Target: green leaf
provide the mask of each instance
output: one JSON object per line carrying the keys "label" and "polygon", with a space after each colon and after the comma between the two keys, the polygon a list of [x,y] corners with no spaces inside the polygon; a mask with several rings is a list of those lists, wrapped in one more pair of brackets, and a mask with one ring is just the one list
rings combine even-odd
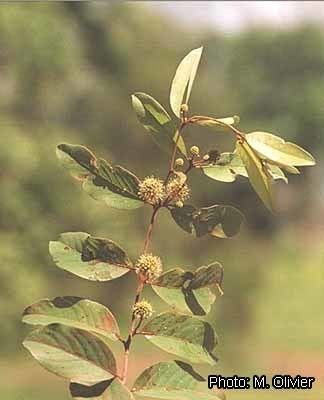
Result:
{"label": "green leaf", "polygon": [[196,315],[206,315],[209,311],[217,296],[211,291],[211,287],[215,286],[222,295],[221,287],[223,276],[223,268],[218,262],[198,268],[195,272],[188,271],[178,268],[167,271],[151,283],[153,290],[167,303],[179,311]]}
{"label": "green leaf", "polygon": [[202,167],[204,174],[209,177],[215,180],[225,182],[231,182],[235,181],[237,175],[248,177],[247,172],[241,159],[237,153],[226,152],[221,154],[219,158],[216,162]]}
{"label": "green leaf", "polygon": [[85,179],[97,170],[97,160],[94,154],[88,149],[84,146],[80,145],[65,144],[61,144],[57,146],[56,153],[57,157],[64,168],[68,170],[74,178],[81,180]]}
{"label": "green leaf", "polygon": [[48,325],[54,323],[58,323],[69,326],[86,330],[109,338],[115,340],[119,339],[120,334],[117,322],[113,314],[104,306],[95,302],[77,297],[67,296],[62,297],[57,297],[52,300],[45,299],[31,305],[24,310],[23,317],[23,322],[35,325]]}
{"label": "green leaf", "polygon": [[217,338],[213,328],[210,324],[197,318],[186,315],[179,314],[171,312],[165,312],[153,318],[143,327],[139,333],[143,335],[154,344],[165,351],[171,353],[195,363],[207,363],[213,365],[217,362],[213,352],[217,342]]}
{"label": "green leaf", "polygon": [[104,159],[97,159],[92,152],[83,146],[66,144],[60,144],[57,148],[57,156],[64,167],[68,169],[72,176],[83,182],[83,189],[91,196],[95,199],[103,201],[109,206],[122,209],[132,209],[140,207],[144,204],[138,196],[138,186],[140,181],[133,173],[118,165],[113,167]]}
{"label": "green leaf", "polygon": [[264,163],[246,141],[242,143],[238,142],[236,146],[238,154],[241,158],[246,168],[249,178],[251,184],[255,191],[268,209],[272,212],[274,212],[272,189],[272,183],[273,179],[269,171],[268,166]]}
{"label": "green leaf", "polygon": [[195,234],[198,238],[208,233],[213,236],[221,238],[226,238],[234,236],[239,232],[244,219],[244,218],[241,212],[232,206],[216,205],[209,207],[198,209],[191,205],[186,205],[181,208],[175,207],[171,209],[171,214],[175,221],[182,229],[191,234]]}
{"label": "green leaf", "polygon": [[201,56],[202,54],[203,47],[201,47],[191,51],[190,53],[186,55],[179,65],[177,69],[171,85],[170,96],[170,102],[171,108],[177,117],[180,117],[180,109],[182,104],[188,104],[189,99]]}
{"label": "green leaf", "polygon": [[[300,174],[300,172],[296,167],[290,166],[281,166],[281,168],[285,170],[287,172],[291,174],[298,175]],[[268,164],[272,165],[270,161],[268,159]]]}
{"label": "green leaf", "polygon": [[[160,146],[169,153],[173,150],[174,145],[177,140],[178,134],[176,126],[167,112],[154,98],[144,93],[137,92],[132,95],[132,104],[138,119],[143,125],[147,131],[151,133],[153,140]],[[185,144],[181,136],[178,141],[178,150],[185,156],[187,156]]]}
{"label": "green leaf", "polygon": [[[203,165],[202,168],[205,175],[212,179],[223,182],[234,182],[237,176],[241,176],[248,177],[247,172],[242,160],[236,152],[226,152],[221,154],[220,154],[219,158],[214,162],[207,165]],[[280,179],[288,183],[287,179],[283,172],[278,165],[271,164],[267,162],[269,168],[269,172],[274,180],[278,180]],[[296,171],[292,171],[293,174]]]}
{"label": "green leaf", "polygon": [[121,382],[118,378],[114,378],[109,380],[97,383],[91,386],[88,386],[77,383],[72,382],[70,385],[70,392],[73,398],[77,400],[85,399],[90,400],[134,400],[134,397],[127,387],[121,383]]}
{"label": "green leaf", "polygon": [[51,241],[49,245],[49,250],[52,257],[57,266],[78,276],[93,281],[106,281],[117,278],[127,273],[133,266],[131,261],[126,254],[123,249],[111,240],[93,237],[86,233],[82,232],[70,232],[59,235],[58,241]]}
{"label": "green leaf", "polygon": [[105,380],[111,379],[116,373],[116,361],[111,351],[104,342],[94,335],[87,331],[58,324],[53,324],[33,331],[29,334],[23,343],[24,347],[28,349],[35,359],[46,369],[60,376],[86,385],[90,385]]}
{"label": "green leaf", "polygon": [[269,172],[273,179],[278,180],[282,180],[287,184],[288,184],[288,180],[286,176],[279,166],[267,163],[268,169]]}
{"label": "green leaf", "polygon": [[240,116],[234,115],[234,116],[222,118],[213,118],[201,116],[194,116],[190,118],[191,123],[194,123],[200,126],[213,128],[214,131],[221,132],[227,130],[231,131],[230,127],[225,126],[228,125],[235,126],[239,124],[240,120]]}
{"label": "green leaf", "polygon": [[206,380],[196,372],[193,369],[189,364],[177,360],[175,361],[158,363],[146,369],[137,379],[132,390],[137,395],[156,399],[173,400],[225,400],[224,395],[219,393],[220,392],[208,389]]}
{"label": "green leaf", "polygon": [[310,166],[315,165],[315,160],[311,154],[296,144],[288,142],[281,138],[272,134],[264,132],[252,132],[245,136],[248,143],[261,157],[269,160],[283,166]]}

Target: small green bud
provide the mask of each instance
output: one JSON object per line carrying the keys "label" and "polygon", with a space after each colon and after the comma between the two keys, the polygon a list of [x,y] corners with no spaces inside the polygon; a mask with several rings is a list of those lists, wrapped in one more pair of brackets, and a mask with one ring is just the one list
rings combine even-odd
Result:
{"label": "small green bud", "polygon": [[181,166],[180,167],[184,165],[184,160],[181,158],[177,158],[175,162],[176,167],[177,166]]}
{"label": "small green bud", "polygon": [[183,113],[187,113],[189,109],[187,104],[182,104],[180,108],[180,111]]}
{"label": "small green bud", "polygon": [[193,146],[190,148],[190,152],[192,156],[199,156],[200,152],[200,150],[198,146]]}
{"label": "small green bud", "polygon": [[133,315],[135,318],[139,318],[146,319],[152,316],[153,312],[153,308],[151,304],[148,301],[144,300],[139,301],[141,302],[136,303],[133,307]]}

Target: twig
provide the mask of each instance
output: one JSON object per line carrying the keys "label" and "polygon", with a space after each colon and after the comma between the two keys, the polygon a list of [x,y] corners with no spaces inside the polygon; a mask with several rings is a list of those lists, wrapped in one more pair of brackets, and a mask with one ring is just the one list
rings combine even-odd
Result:
{"label": "twig", "polygon": [[[127,340],[123,341],[125,350],[124,355],[123,369],[121,377],[121,381],[125,384],[127,379],[129,362],[130,349],[133,337],[136,333],[139,328],[142,321],[142,319],[140,320],[138,325],[136,327],[136,319],[134,315],[135,314],[132,314],[131,325],[129,330],[129,334]],[[144,283],[139,277],[139,281],[133,306],[135,306],[139,301],[144,287]]]}

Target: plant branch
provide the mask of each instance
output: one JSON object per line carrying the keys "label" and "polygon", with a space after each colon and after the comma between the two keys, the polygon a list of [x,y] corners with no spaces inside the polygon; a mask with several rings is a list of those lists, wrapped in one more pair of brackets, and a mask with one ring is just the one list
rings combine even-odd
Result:
{"label": "plant branch", "polygon": [[176,156],[178,144],[181,137],[181,133],[183,129],[186,124],[187,123],[183,121],[180,126],[178,130],[177,131],[177,137],[175,141],[175,143],[170,161],[169,170],[169,172],[173,172],[174,168],[174,167]]}
{"label": "plant branch", "polygon": [[151,241],[154,225],[156,218],[157,213],[161,207],[161,205],[157,205],[159,206],[154,207],[150,222],[145,236],[143,252],[144,254],[148,251]]}
{"label": "plant branch", "polygon": [[[132,342],[133,337],[137,332],[142,322],[141,318],[136,326],[136,319],[134,315],[135,314],[132,314],[131,325],[130,324],[129,334],[126,340],[124,342],[123,340],[124,347],[125,353],[124,351],[124,356],[123,369],[121,377],[121,381],[125,384],[127,379],[129,362],[130,349]],[[144,287],[144,283],[139,277],[138,285],[133,305],[133,308],[139,301]]]}
{"label": "plant branch", "polygon": [[[124,355],[123,368],[121,376],[121,381],[125,384],[127,379],[129,362],[130,350],[133,338],[137,333],[142,323],[143,319],[141,318],[137,321],[133,313],[132,315],[131,324],[129,329],[129,333],[127,339],[122,341],[124,348]],[[150,222],[148,226],[144,241],[144,246],[143,251],[144,255],[148,251],[151,241],[155,222],[158,211],[163,207],[167,206],[164,202],[154,206]],[[181,136],[181,132],[187,123],[187,119],[183,116],[181,124],[177,132],[178,134],[174,146],[171,158],[170,160],[169,169],[165,182],[165,184],[174,170],[174,166],[175,162],[178,144]],[[133,308],[140,301],[141,295],[145,285],[145,282],[138,276],[138,285],[133,305]],[[193,160],[189,159],[189,164],[184,174],[186,174],[194,167]]]}

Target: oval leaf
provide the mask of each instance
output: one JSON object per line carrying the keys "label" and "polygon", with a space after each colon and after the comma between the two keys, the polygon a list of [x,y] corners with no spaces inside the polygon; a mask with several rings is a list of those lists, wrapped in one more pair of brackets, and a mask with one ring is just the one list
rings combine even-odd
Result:
{"label": "oval leaf", "polygon": [[198,268],[195,272],[185,271],[182,269],[178,268],[167,271],[151,283],[153,289],[163,300],[171,306],[182,312],[189,313],[196,315],[206,315],[210,310],[212,305],[216,299],[216,295],[211,291],[211,287],[215,286],[220,294],[223,293],[220,287],[222,283],[223,275],[223,267],[216,262],[206,267],[205,266]]}
{"label": "oval leaf", "polygon": [[219,118],[213,118],[202,116],[194,116],[190,118],[190,122],[196,124],[200,126],[213,128],[214,130],[218,132],[222,132],[228,129],[231,133],[232,131],[227,125],[235,126],[239,124],[240,120],[240,116],[235,115],[231,117]]}
{"label": "oval leaf", "polygon": [[186,313],[190,313],[194,315],[202,316],[208,314],[211,309],[211,305],[216,301],[216,295],[208,288],[203,288],[195,290],[188,290],[162,287],[160,286],[156,285],[152,287],[156,294],[168,304],[175,309],[181,312]]}
{"label": "oval leaf", "polygon": [[268,170],[270,174],[274,180],[282,180],[287,184],[288,184],[288,180],[286,176],[279,166],[273,164],[269,164],[268,162]]}
{"label": "oval leaf", "polygon": [[95,302],[77,297],[67,296],[63,297],[58,297],[53,300],[44,299],[26,308],[23,314],[23,322],[35,325],[48,325],[54,323],[58,323],[86,330],[115,340],[119,339],[120,335],[119,328],[114,316],[105,306]]}
{"label": "oval leaf", "polygon": [[103,201],[109,206],[122,209],[132,209],[140,207],[144,204],[138,196],[138,191],[139,179],[131,172],[120,166],[112,167],[105,159],[97,159],[92,152],[83,146],[67,144],[60,144],[57,148],[57,156],[64,167],[68,169],[72,176],[84,182],[83,185],[84,190],[94,199]]}
{"label": "oval leaf", "polygon": [[134,397],[127,387],[121,383],[121,381],[117,378],[115,378],[110,380],[97,383],[91,386],[88,386],[77,383],[72,382],[70,385],[70,392],[72,397],[77,400],[85,399],[90,400],[134,400]]}
{"label": "oval leaf", "polygon": [[227,153],[222,153],[217,161],[208,165],[202,167],[204,174],[209,177],[215,180],[225,182],[231,182],[235,181],[237,175],[248,177],[247,172],[241,158],[235,153],[225,152]]}
{"label": "oval leaf", "polygon": [[246,141],[242,143],[237,142],[237,150],[238,154],[241,158],[247,170],[250,182],[255,191],[263,202],[266,207],[272,212],[274,212],[273,198],[272,191],[272,185],[273,179],[266,164],[262,161]]}
{"label": "oval leaf", "polygon": [[62,166],[68,170],[74,178],[81,180],[86,179],[91,173],[96,171],[97,160],[94,154],[88,149],[84,146],[78,145],[74,145],[60,144],[56,150],[56,154]]}
{"label": "oval leaf", "polygon": [[216,205],[209,207],[198,209],[190,205],[186,205],[181,208],[175,207],[170,209],[172,217],[175,221],[182,229],[191,234],[195,234],[198,238],[208,233],[213,236],[221,238],[228,238],[234,236],[239,232],[244,219],[243,213],[231,206]]}
{"label": "oval leaf", "polygon": [[[178,136],[177,129],[171,118],[165,109],[152,97],[144,93],[137,92],[132,95],[132,104],[138,119],[142,123],[146,130],[150,132],[154,141],[165,150],[169,153],[172,151]],[[181,136],[178,140],[178,149],[185,157],[187,154],[185,144]]]}
{"label": "oval leaf", "polygon": [[209,390],[205,379],[196,372],[193,369],[189,364],[177,360],[175,361],[158,363],[146,369],[137,379],[132,390],[137,395],[156,399],[175,400],[225,400],[225,396],[217,391]]}
{"label": "oval leaf", "polygon": [[180,314],[167,312],[159,315],[150,320],[141,330],[139,334],[145,335],[148,340],[165,351],[184,358],[192,362],[199,363],[206,363],[214,365],[216,361],[216,357],[212,354],[217,343],[217,338],[213,328],[210,324],[197,318]]}
{"label": "oval leaf", "polygon": [[291,142],[287,142],[282,138],[266,132],[252,132],[245,136],[248,143],[258,154],[267,159],[284,166],[310,166],[315,165],[315,160],[311,154],[299,146]]}
{"label": "oval leaf", "polygon": [[58,241],[51,241],[49,245],[49,251],[56,265],[61,268],[83,278],[94,281],[106,281],[117,278],[127,273],[133,266],[131,261],[126,254],[123,249],[111,240],[93,237],[86,233],[82,232],[69,232],[60,235]]}
{"label": "oval leaf", "polygon": [[24,347],[28,349],[34,357],[44,368],[57,375],[86,385],[90,385],[100,381],[111,379],[116,373],[116,361],[111,351],[104,342],[89,332],[79,329],[57,324],[53,324],[36,330],[30,333],[23,343]]}
{"label": "oval leaf", "polygon": [[189,99],[201,56],[202,54],[203,47],[201,47],[191,51],[190,53],[186,55],[179,65],[177,69],[171,85],[170,96],[170,102],[171,108],[175,115],[180,118],[180,109],[182,104],[188,104]]}

